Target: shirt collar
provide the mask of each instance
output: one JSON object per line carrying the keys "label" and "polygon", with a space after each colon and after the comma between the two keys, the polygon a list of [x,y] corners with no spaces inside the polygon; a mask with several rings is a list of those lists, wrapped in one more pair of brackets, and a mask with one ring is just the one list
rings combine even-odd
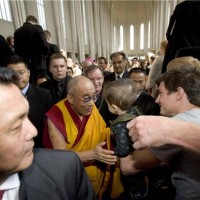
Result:
{"label": "shirt collar", "polygon": [[117,81],[117,77],[120,76],[120,78],[122,78],[124,73],[124,71],[120,74],[115,73],[115,78]]}
{"label": "shirt collar", "polygon": [[7,190],[19,187],[20,185],[19,177],[17,173],[14,174],[9,176],[0,186],[0,190]]}
{"label": "shirt collar", "polygon": [[25,88],[24,88],[21,90],[24,96],[25,96],[29,87],[29,83],[28,83]]}

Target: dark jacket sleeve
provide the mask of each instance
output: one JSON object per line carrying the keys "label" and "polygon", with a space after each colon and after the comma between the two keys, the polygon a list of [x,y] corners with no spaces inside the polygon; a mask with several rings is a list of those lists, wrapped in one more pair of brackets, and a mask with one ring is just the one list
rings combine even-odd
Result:
{"label": "dark jacket sleeve", "polygon": [[130,138],[128,134],[129,131],[128,130],[126,127],[127,123],[127,121],[125,122],[120,122],[115,124],[111,126],[112,133],[111,135],[111,139],[114,149],[115,155],[119,157],[125,157],[133,151],[132,143]]}
{"label": "dark jacket sleeve", "polygon": [[50,54],[49,45],[47,41],[43,30],[41,26],[39,25],[35,25],[35,28],[34,26],[38,39],[39,44],[38,42],[39,46],[40,44],[39,49],[41,54],[44,55],[48,55]]}

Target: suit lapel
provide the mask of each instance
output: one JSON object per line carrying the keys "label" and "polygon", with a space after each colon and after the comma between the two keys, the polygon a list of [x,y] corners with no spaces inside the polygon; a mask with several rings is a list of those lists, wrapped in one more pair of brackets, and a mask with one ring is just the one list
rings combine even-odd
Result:
{"label": "suit lapel", "polygon": [[28,169],[23,171],[21,174],[20,186],[19,197],[20,200],[33,200],[37,199],[39,200],[46,199],[50,200],[54,198],[54,193],[57,187],[56,186],[54,182],[35,165],[33,163]]}

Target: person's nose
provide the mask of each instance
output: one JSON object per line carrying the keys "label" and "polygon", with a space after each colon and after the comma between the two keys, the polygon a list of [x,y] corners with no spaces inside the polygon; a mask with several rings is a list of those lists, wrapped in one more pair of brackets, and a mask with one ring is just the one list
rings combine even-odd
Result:
{"label": "person's nose", "polygon": [[160,100],[160,95],[158,95],[155,101],[155,102],[159,104]]}
{"label": "person's nose", "polygon": [[26,142],[27,141],[31,140],[35,137],[36,137],[38,133],[36,128],[35,127],[28,118],[28,116],[25,120],[24,127],[26,129],[25,132],[26,130],[25,137]]}
{"label": "person's nose", "polygon": [[93,104],[94,106],[95,100],[91,98],[89,102],[88,101],[88,105],[92,106]]}

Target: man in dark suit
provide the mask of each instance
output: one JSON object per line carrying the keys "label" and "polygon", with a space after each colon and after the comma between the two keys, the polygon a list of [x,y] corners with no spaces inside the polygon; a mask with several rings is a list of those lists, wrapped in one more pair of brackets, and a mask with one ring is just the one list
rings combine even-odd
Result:
{"label": "man in dark suit", "polygon": [[24,60],[20,57],[16,55],[8,58],[6,64],[7,67],[12,69],[18,73],[19,75],[19,79],[17,83],[18,86],[23,94],[27,99],[29,103],[29,111],[28,116],[30,120],[35,126],[36,127],[38,132],[38,136],[36,137],[35,138],[35,147],[43,147],[42,138],[43,129],[44,125],[44,114],[50,109],[53,104],[53,101],[50,92],[47,90],[31,84],[29,83],[30,73],[30,72],[27,65]]}
{"label": "man in dark suit", "polygon": [[92,186],[85,172],[82,164],[76,153],[58,150],[37,149],[33,150],[34,143],[33,138],[37,135],[37,131],[28,118],[29,105],[19,89],[14,83],[18,81],[18,75],[13,70],[6,68],[0,68],[0,137],[0,190],[1,198],[6,199],[35,200],[73,200],[77,199],[92,200],[96,199]]}
{"label": "man in dark suit", "polygon": [[136,83],[137,87],[137,91],[138,95],[136,100],[134,103],[134,105],[137,105],[141,110],[144,115],[160,115],[160,108],[158,104],[156,102],[155,104],[155,99],[145,91],[146,81],[146,72],[144,69],[140,68],[132,68],[129,73],[129,78],[130,78]]}
{"label": "man in dark suit", "polygon": [[125,53],[123,52],[115,52],[110,55],[110,59],[112,62],[113,67],[114,71],[114,72],[107,75],[106,75],[104,80],[105,82],[110,81],[119,80],[117,79],[124,78],[128,78],[128,72],[126,68],[127,62],[127,58]]}
{"label": "man in dark suit", "polygon": [[31,72],[31,80],[35,83],[37,78],[39,74],[46,72],[47,68],[46,63],[46,58],[49,54],[49,46],[46,39],[44,32],[41,26],[37,24],[37,19],[33,16],[29,15],[28,17],[27,15],[26,21],[23,25],[23,26],[16,30],[14,34],[14,41],[15,39],[14,45],[15,53],[20,56],[24,58],[27,62],[29,66],[29,68]]}
{"label": "man in dark suit", "polygon": [[[187,57],[188,56],[193,56],[193,52],[195,54],[194,57],[200,58],[199,53],[196,52],[196,49],[191,48],[194,47],[199,47],[200,45],[200,30],[198,24],[199,26],[200,10],[200,3],[199,1],[191,0],[187,0],[189,1],[184,1],[180,3],[176,6],[172,15],[170,19],[166,35],[168,41],[168,45],[166,50],[164,59],[163,63],[162,72],[163,74],[167,69],[167,64],[176,57],[178,53],[180,58],[180,52],[178,52],[178,51],[183,48],[190,47],[191,52],[185,52]],[[186,51],[190,49],[185,49]]]}
{"label": "man in dark suit", "polygon": [[68,81],[72,78],[67,75],[67,62],[65,57],[60,53],[56,53],[51,56],[50,59],[49,71],[51,72],[53,78],[52,79],[42,83],[38,86],[40,86],[46,89],[50,90],[54,103],[56,103],[61,100],[65,98],[66,98],[68,92],[67,87]]}

